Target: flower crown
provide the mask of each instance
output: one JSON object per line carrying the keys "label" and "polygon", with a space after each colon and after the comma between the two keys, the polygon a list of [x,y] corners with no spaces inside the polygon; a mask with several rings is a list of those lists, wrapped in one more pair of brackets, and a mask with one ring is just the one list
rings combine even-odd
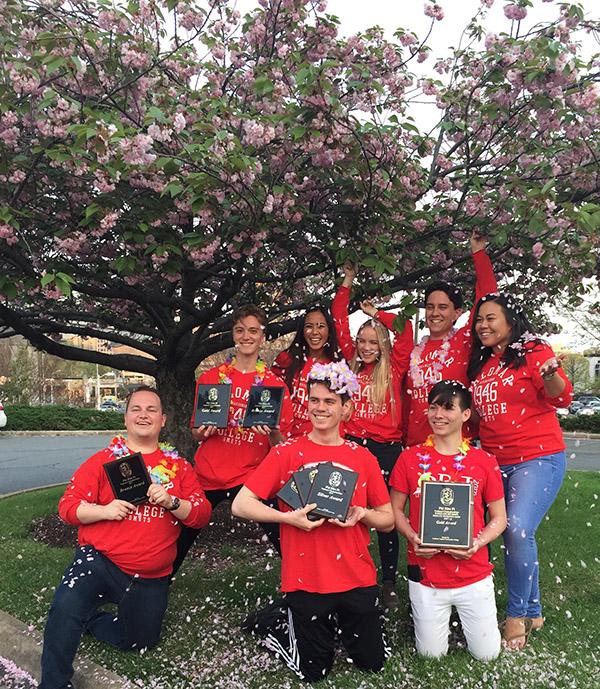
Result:
{"label": "flower crown", "polygon": [[308,378],[309,381],[321,381],[326,383],[331,391],[341,395],[346,394],[351,396],[358,393],[360,389],[356,376],[350,369],[345,361],[338,361],[325,364],[318,363],[314,364],[309,373]]}

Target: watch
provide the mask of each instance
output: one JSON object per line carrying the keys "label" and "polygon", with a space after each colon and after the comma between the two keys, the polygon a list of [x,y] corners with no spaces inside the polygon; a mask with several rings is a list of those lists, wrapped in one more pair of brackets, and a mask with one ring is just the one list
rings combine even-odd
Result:
{"label": "watch", "polygon": [[181,505],[181,501],[178,497],[172,496],[172,506],[167,508],[165,508],[169,511],[174,511],[178,509]]}

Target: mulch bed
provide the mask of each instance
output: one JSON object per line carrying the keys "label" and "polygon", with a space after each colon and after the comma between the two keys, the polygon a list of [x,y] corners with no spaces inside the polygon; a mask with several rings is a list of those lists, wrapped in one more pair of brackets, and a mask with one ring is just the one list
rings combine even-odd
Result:
{"label": "mulch bed", "polygon": [[[257,524],[240,520],[232,516],[230,510],[230,503],[224,501],[213,512],[211,522],[201,531],[187,557],[202,560],[205,567],[211,571],[224,568],[234,560],[230,557],[221,557],[221,549],[224,544],[242,546],[246,552],[251,552],[253,557],[268,557],[268,550],[273,548],[265,539],[262,529]],[[31,523],[29,529],[32,538],[36,541],[52,547],[77,547],[77,528],[63,522],[55,512],[54,514],[35,519]]]}

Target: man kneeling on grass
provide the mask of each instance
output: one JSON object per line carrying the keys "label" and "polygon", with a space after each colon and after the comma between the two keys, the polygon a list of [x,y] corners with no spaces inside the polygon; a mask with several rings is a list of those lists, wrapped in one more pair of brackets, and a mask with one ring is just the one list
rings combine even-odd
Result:
{"label": "man kneeling on grass", "polygon": [[[438,657],[448,652],[449,622],[452,606],[456,606],[471,655],[480,660],[492,660],[499,655],[501,643],[498,626],[491,564],[486,546],[503,532],[507,524],[501,474],[495,457],[482,450],[471,447],[468,440],[462,437],[463,424],[470,418],[471,394],[459,381],[442,381],[433,386],[428,396],[427,418],[433,433],[423,444],[408,448],[400,456],[390,477],[391,497],[397,529],[408,541],[408,584],[414,624],[417,651],[423,655]],[[423,481],[452,482],[471,482],[474,488],[473,523],[473,542],[469,550],[424,548],[418,535]],[[484,523],[484,505],[488,508],[489,521]],[[410,501],[408,519],[405,513],[406,499]]]}
{"label": "man kneeling on grass", "polygon": [[[72,687],[73,661],[83,633],[88,632],[97,638],[122,650],[134,649],[140,651],[153,647],[158,641],[167,604],[170,577],[181,523],[198,528],[208,523],[212,509],[200,487],[193,468],[170,447],[158,447],[159,434],[166,421],[160,398],[155,390],[142,385],[128,396],[125,414],[126,438],[118,436],[110,445],[85,461],[75,473],[59,503],[59,513],[64,521],[78,526],[78,548],[73,562],[67,569],[56,591],[45,629],[40,689],[66,689]],[[125,490],[135,475],[135,462],[124,457],[139,452],[153,482],[147,489],[148,502],[137,506],[126,500],[116,498],[105,465],[119,459],[125,460],[112,466],[117,469],[116,485]],[[98,610],[105,603],[117,603],[117,612]]]}
{"label": "man kneeling on grass", "polygon": [[[389,495],[377,461],[365,448],[341,438],[339,431],[340,422],[352,409],[351,394],[358,391],[357,379],[344,362],[314,365],[307,379],[308,411],[313,431],[273,448],[246,482],[231,506],[234,515],[259,522],[279,522],[281,526],[282,578],[281,590],[285,593],[285,615],[273,617],[267,629],[262,629],[263,643],[303,679],[314,681],[324,678],[333,664],[336,633],[339,627],[341,641],[355,665],[363,670],[378,671],[384,666],[385,653],[376,582],[376,570],[368,549],[370,540],[369,527],[388,532],[394,527]],[[358,473],[358,477],[346,520],[328,519],[309,520],[308,515],[316,506],[314,502],[294,511],[280,501],[280,511],[266,505],[261,501],[271,499],[298,469],[316,467],[324,462],[331,462],[340,470],[332,485],[341,477],[344,470]]]}

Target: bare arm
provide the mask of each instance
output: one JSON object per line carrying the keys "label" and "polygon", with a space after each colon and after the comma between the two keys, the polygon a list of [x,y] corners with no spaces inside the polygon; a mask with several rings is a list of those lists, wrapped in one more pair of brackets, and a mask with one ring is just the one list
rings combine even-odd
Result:
{"label": "bare arm", "polygon": [[394,528],[394,524],[393,515],[390,502],[374,508],[367,508],[355,505],[350,507],[345,523],[337,519],[329,519],[329,522],[341,527],[346,528],[354,526],[359,522],[363,523],[366,527],[375,529],[382,532],[391,532]]}
{"label": "bare arm", "polygon": [[265,523],[279,523],[291,525],[306,531],[310,531],[323,524],[325,520],[322,518],[316,521],[308,521],[307,514],[317,506],[314,503],[306,505],[304,508],[290,512],[282,512],[267,505],[254,493],[245,486],[243,486],[234,500],[231,507],[232,513],[234,516],[253,521]]}

